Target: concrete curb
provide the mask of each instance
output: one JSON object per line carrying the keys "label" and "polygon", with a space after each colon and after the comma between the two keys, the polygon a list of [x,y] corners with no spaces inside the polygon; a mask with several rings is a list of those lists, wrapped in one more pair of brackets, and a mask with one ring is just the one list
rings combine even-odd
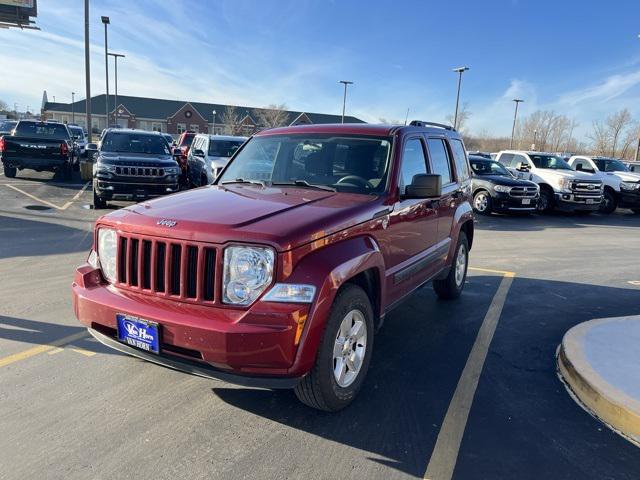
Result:
{"label": "concrete curb", "polygon": [[[592,320],[578,325],[569,330],[565,335],[558,351],[557,362],[559,373],[566,384],[584,408],[611,428],[627,438],[640,447],[640,398],[634,398],[624,392],[601,376],[589,361],[585,348],[587,334],[594,328],[609,324],[618,324],[626,322],[635,322],[640,323],[640,316]],[[612,358],[616,359],[615,344],[607,344],[611,349]],[[640,367],[636,365],[620,365],[621,369],[636,369]]]}

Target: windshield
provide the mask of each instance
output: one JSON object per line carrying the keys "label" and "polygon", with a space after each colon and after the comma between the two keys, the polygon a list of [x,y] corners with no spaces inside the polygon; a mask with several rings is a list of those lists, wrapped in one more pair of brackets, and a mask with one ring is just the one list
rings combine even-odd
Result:
{"label": "windshield", "polygon": [[239,180],[262,182],[266,184],[294,184],[294,182],[330,187],[338,191],[368,194],[379,194],[385,190],[391,144],[389,138],[324,135],[320,134],[311,136],[295,135],[289,136],[279,135],[255,137],[246,144],[216,183],[222,183]]}
{"label": "windshield", "polygon": [[17,124],[17,122],[5,121],[0,121],[0,132],[8,132],[14,129]]}
{"label": "windshield", "polygon": [[163,155],[169,155],[170,153],[166,140],[162,136],[140,133],[123,133],[109,132],[105,137],[101,145],[101,151],[106,152],[150,154]]}
{"label": "windshield", "polygon": [[470,158],[470,162],[473,172],[477,175],[496,175],[511,176],[507,169],[501,164],[495,161],[486,160],[482,160]]}
{"label": "windshield", "polygon": [[618,160],[610,159],[593,159],[600,171],[605,172],[628,172],[629,168],[622,162]]}
{"label": "windshield", "polygon": [[546,169],[567,170],[572,170],[568,163],[566,161],[559,157],[551,155],[545,155],[529,154],[530,157],[534,164],[538,168]]}
{"label": "windshield", "polygon": [[209,145],[208,153],[210,156],[223,157],[231,157],[235,152],[244,142],[243,140],[212,140]]}
{"label": "windshield", "polygon": [[190,147],[193,142],[194,138],[195,138],[195,134],[190,134],[188,135],[184,135],[180,144],[181,147],[188,146],[186,147]]}
{"label": "windshield", "polygon": [[64,140],[69,140],[70,138],[69,133],[65,125],[56,123],[19,122],[15,130],[14,136],[19,136],[35,138],[57,139]]}
{"label": "windshield", "polygon": [[80,127],[69,127],[70,131],[72,135],[78,137],[79,139],[83,139],[84,137],[84,132],[82,128]]}

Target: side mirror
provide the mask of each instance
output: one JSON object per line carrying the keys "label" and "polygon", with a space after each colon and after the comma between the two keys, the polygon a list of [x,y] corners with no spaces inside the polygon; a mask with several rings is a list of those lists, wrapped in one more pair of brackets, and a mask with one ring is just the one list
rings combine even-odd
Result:
{"label": "side mirror", "polygon": [[200,157],[204,157],[205,155],[204,151],[200,149],[197,149],[193,150],[193,156]]}
{"label": "side mirror", "polygon": [[523,172],[528,172],[529,170],[529,166],[527,163],[523,162],[518,162],[516,168],[516,170]]}
{"label": "side mirror", "polygon": [[417,199],[438,198],[441,196],[441,176],[434,174],[418,174],[414,176],[411,184],[406,186],[404,197]]}

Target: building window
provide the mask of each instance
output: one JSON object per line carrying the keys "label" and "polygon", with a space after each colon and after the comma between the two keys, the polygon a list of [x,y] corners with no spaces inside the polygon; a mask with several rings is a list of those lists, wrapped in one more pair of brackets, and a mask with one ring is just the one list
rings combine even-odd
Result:
{"label": "building window", "polygon": [[177,126],[177,132],[179,135],[185,132],[187,128],[185,123],[178,123]]}
{"label": "building window", "polygon": [[191,124],[190,126],[190,130],[195,131],[193,132],[199,133],[199,125],[197,124]]}
{"label": "building window", "polygon": [[159,123],[154,123],[156,122],[152,123],[152,130],[156,132],[160,132],[162,131],[161,124]]}
{"label": "building window", "polygon": [[61,122],[66,124],[67,123],[69,122],[69,117],[66,115],[61,115]]}

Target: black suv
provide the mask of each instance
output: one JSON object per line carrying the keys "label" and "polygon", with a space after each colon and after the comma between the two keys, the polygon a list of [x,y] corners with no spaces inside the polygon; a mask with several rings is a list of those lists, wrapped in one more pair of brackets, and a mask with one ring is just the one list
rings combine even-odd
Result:
{"label": "black suv", "polygon": [[136,201],[171,193],[179,190],[178,180],[180,171],[178,164],[172,156],[167,142],[161,133],[126,129],[107,129],[103,134],[94,169],[93,191],[94,195],[94,209],[105,208],[107,200],[129,200]]}
{"label": "black suv", "polygon": [[473,174],[473,209],[480,214],[488,215],[494,212],[521,212],[530,213],[536,210],[539,197],[539,186],[533,182],[516,178],[499,162],[476,155],[469,155],[469,160]]}

